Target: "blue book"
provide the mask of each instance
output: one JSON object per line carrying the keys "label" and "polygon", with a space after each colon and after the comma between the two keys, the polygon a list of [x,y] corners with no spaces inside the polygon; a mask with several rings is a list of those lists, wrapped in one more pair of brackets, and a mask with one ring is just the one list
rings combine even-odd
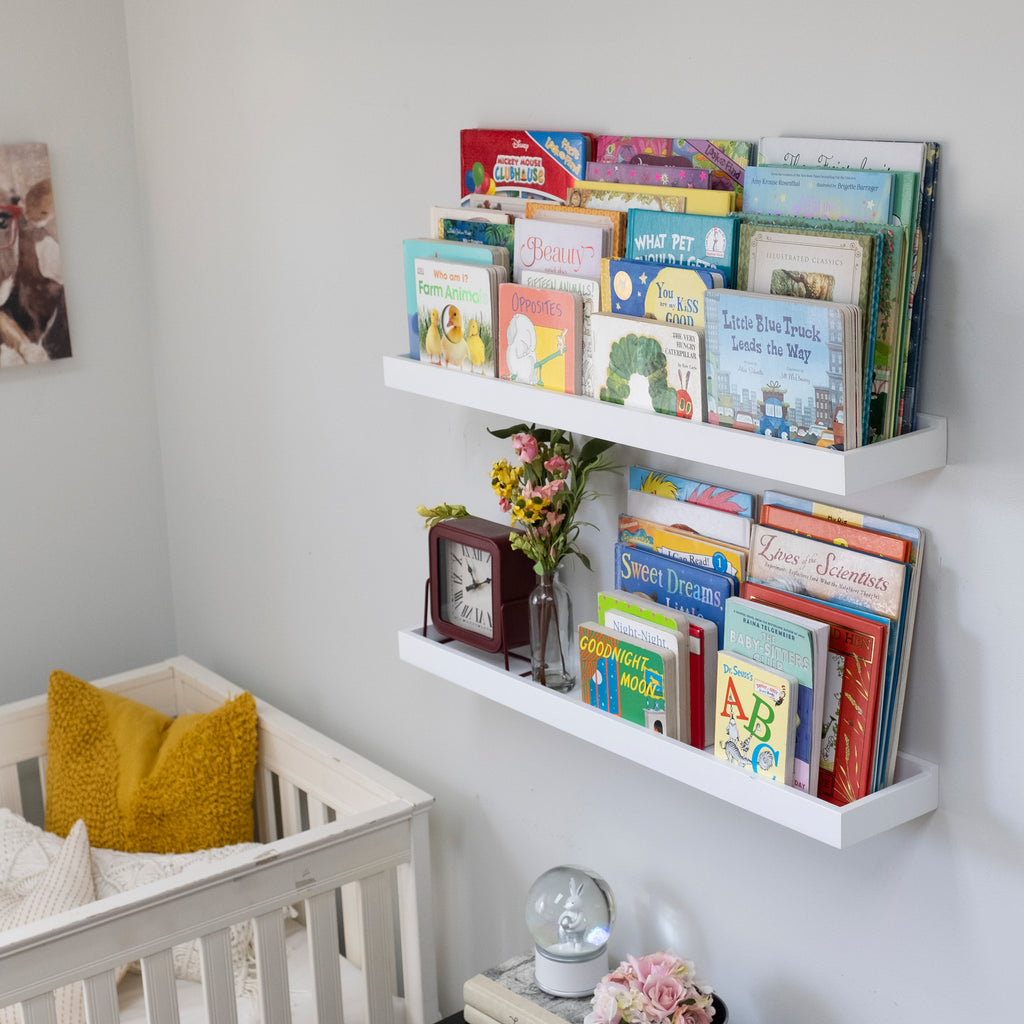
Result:
{"label": "blue book", "polygon": [[796,727],[793,786],[816,795],[821,743],[821,728],[826,682],[826,665],[829,631],[828,624],[756,602],[732,597],[725,604],[725,632],[721,648],[741,655],[776,671],[792,675],[798,683],[797,704],[798,723]]}
{"label": "blue book", "polygon": [[695,267],[721,271],[724,276],[724,286],[733,287],[735,277],[739,221],[733,216],[715,216],[648,209],[630,209],[627,218],[626,258],[675,266]]}
{"label": "blue book", "polygon": [[881,225],[890,223],[893,209],[893,178],[891,173],[884,171],[761,165],[747,168],[744,177],[743,209],[748,214],[788,215],[806,218],[852,221]]}
{"label": "blue book", "polygon": [[724,633],[726,600],[736,594],[737,580],[723,573],[678,561],[651,551],[618,542],[615,546],[615,587],[620,590],[645,596],[659,603],[709,620],[718,627],[719,647]]}
{"label": "blue book", "polygon": [[712,271],[702,268],[655,265],[639,260],[611,259],[602,261],[601,278],[601,307],[603,311],[640,318],[647,317],[700,331],[705,328],[704,297],[710,289],[724,287],[724,275],[719,271]]}

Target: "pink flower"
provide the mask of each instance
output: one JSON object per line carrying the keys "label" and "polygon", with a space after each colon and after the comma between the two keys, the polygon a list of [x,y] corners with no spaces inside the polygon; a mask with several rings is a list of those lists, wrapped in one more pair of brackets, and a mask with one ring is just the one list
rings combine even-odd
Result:
{"label": "pink flower", "polygon": [[617,998],[619,986],[609,985],[602,985],[597,989],[592,1003],[594,1009],[584,1019],[584,1024],[617,1024],[621,1019],[621,1013],[619,1009]]}
{"label": "pink flower", "polygon": [[519,433],[512,435],[512,443],[514,451],[524,464],[532,462],[537,457],[539,450],[539,444],[534,436],[526,433]]}
{"label": "pink flower", "polygon": [[570,465],[561,455],[555,455],[543,464],[545,469],[550,473],[556,476],[567,477],[570,471]]}
{"label": "pink flower", "polygon": [[[686,994],[686,989],[679,979],[661,969],[654,969],[643,983],[643,991],[648,1001],[646,1012],[650,1020],[663,1021],[672,1014]],[[660,963],[657,968],[664,968]]]}
{"label": "pink flower", "polygon": [[499,499],[499,506],[502,511],[508,513],[512,509],[513,505],[510,499],[504,497]]}

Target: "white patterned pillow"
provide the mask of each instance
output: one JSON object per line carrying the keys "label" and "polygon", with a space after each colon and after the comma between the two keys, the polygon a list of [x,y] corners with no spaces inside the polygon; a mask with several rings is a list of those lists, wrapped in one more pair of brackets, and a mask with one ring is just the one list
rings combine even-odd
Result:
{"label": "white patterned pillow", "polygon": [[[92,902],[95,898],[87,830],[84,821],[77,821],[65,840],[52,835],[54,843],[40,838],[39,831],[9,810],[0,808],[0,899],[0,931],[36,922],[55,914],[74,909]],[[86,1024],[82,983],[76,982],[55,991],[57,1018],[60,1024]],[[20,1024],[20,1014],[15,1005],[0,1009],[0,1024]]]}

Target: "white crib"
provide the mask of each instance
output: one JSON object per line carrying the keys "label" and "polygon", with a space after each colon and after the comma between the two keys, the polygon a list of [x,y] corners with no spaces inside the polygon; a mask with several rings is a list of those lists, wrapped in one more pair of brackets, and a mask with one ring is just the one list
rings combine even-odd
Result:
{"label": "white crib", "polygon": [[[88,1024],[122,1024],[125,982],[117,987],[117,970],[128,961],[141,961],[142,1019],[148,1024],[175,1024],[187,1018],[180,993],[184,984],[196,989],[197,1019],[214,1024],[236,1024],[239,1018],[229,945],[229,926],[252,919],[259,993],[255,1018],[270,1024],[298,1024],[288,954],[285,908],[295,908],[304,927],[303,956],[307,957],[308,1011],[303,1019],[323,1024],[431,1024],[439,1019],[430,888],[428,816],[434,798],[257,698],[259,716],[256,803],[257,839],[266,846],[241,866],[194,869],[0,935],[0,1006],[21,1002],[24,1024],[57,1024],[52,991],[73,981],[83,980]],[[0,707],[0,804],[24,815],[45,791],[47,710],[45,695]],[[94,682],[170,715],[211,710],[242,690],[187,658],[175,659]],[[176,981],[172,969],[171,946],[201,935],[202,983]]]}

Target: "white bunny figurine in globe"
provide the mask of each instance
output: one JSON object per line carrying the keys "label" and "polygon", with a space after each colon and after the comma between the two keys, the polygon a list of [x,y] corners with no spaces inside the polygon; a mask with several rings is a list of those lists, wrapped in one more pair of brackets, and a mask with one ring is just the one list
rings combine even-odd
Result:
{"label": "white bunny figurine in globe", "polygon": [[570,877],[569,884],[570,893],[566,900],[562,911],[558,919],[559,936],[562,943],[577,946],[581,944],[586,930],[586,919],[581,909],[583,888],[583,881],[577,883],[575,879]]}

